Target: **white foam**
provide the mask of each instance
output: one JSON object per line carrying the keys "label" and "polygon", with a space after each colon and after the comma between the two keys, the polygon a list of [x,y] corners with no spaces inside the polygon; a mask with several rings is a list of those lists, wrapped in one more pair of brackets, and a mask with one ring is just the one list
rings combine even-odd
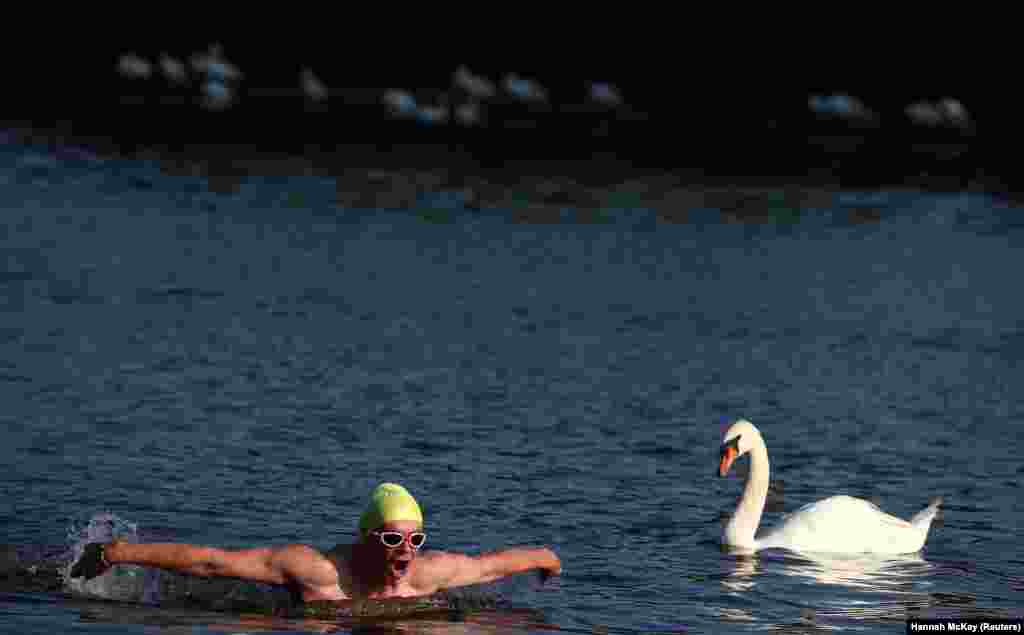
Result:
{"label": "white foam", "polygon": [[159,571],[133,565],[118,565],[102,575],[87,581],[83,578],[70,578],[70,571],[81,556],[86,545],[93,542],[109,542],[116,539],[131,542],[138,542],[138,529],[136,524],[121,518],[110,512],[100,512],[93,515],[85,525],[80,527],[72,525],[68,532],[69,543],[68,564],[61,572],[66,590],[75,595],[113,600],[152,603],[159,602]]}

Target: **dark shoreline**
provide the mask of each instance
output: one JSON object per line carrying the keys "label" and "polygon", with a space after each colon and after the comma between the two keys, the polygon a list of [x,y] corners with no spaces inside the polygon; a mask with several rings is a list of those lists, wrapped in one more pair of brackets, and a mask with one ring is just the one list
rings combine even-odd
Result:
{"label": "dark shoreline", "polygon": [[[752,166],[712,157],[707,167],[674,166],[663,156],[649,156],[642,164],[611,151],[565,152],[563,157],[544,157],[545,149],[519,143],[502,157],[502,147],[485,147],[478,142],[390,139],[377,144],[358,142],[331,146],[306,144],[296,150],[279,143],[250,144],[178,141],[141,143],[98,134],[84,134],[70,124],[39,126],[23,122],[5,122],[6,141],[43,150],[58,158],[91,161],[118,159],[149,161],[165,173],[204,178],[213,193],[235,193],[246,178],[312,175],[335,179],[338,206],[355,208],[408,209],[419,207],[423,196],[441,192],[456,193],[459,205],[467,209],[512,208],[517,219],[528,222],[558,222],[567,207],[577,210],[576,221],[593,222],[603,208],[651,208],[663,222],[686,222],[688,209],[711,207],[720,209],[726,221],[757,222],[809,208],[827,207],[836,192],[889,189],[989,194],[1013,203],[1020,199],[997,177],[986,176],[980,169],[965,174],[950,170],[894,176],[884,165],[869,170],[867,158],[836,160],[831,168],[824,163],[827,153],[816,156],[825,167],[794,169],[795,162],[806,166],[815,155],[779,161],[771,170],[731,169]],[[881,211],[867,208],[855,213],[857,223],[879,219]],[[676,163],[691,163],[698,148]],[[834,137],[832,143],[840,145],[852,137]],[[858,161],[858,168],[847,167],[852,159]]]}

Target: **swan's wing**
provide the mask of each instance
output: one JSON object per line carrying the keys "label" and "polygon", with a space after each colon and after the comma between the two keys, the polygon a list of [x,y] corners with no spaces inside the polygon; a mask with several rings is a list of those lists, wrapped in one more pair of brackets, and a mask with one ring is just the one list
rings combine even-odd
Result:
{"label": "swan's wing", "polygon": [[909,522],[884,512],[878,505],[866,500],[849,496],[839,495],[820,500],[803,506],[797,510],[784,516],[780,524],[785,524],[795,521],[800,518],[809,519],[829,518],[838,522],[845,521],[854,521],[860,523],[872,521],[881,525],[902,528],[912,527]]}
{"label": "swan's wing", "polygon": [[806,505],[787,515],[774,527],[758,537],[757,541],[762,548],[779,547],[802,551],[847,551],[851,552],[886,551],[891,548],[910,552],[920,547],[903,548],[904,541],[914,542],[917,538],[908,535],[918,533],[910,523],[885,513],[876,505],[864,500],[846,496],[835,496]]}

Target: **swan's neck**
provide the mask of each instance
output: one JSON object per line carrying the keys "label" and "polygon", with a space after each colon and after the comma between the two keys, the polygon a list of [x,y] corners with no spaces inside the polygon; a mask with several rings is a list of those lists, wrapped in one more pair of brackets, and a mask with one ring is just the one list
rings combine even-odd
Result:
{"label": "swan's neck", "polygon": [[725,528],[724,535],[726,543],[737,547],[753,548],[755,544],[755,535],[765,505],[770,477],[770,470],[766,447],[760,438],[756,437],[754,446],[750,451],[750,468],[741,499],[735,512]]}

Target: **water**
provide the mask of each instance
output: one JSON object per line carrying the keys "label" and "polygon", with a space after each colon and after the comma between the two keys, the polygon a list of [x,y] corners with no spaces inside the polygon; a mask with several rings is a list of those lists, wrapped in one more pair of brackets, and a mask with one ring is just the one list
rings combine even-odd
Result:
{"label": "water", "polygon": [[[504,213],[451,210],[442,218],[334,206],[334,183],[316,178],[249,179],[235,195],[212,194],[201,180],[164,175],[142,162],[92,160],[11,144],[0,146],[0,394],[5,444],[0,445],[0,540],[48,562],[66,562],[97,513],[139,539],[241,547],[299,541],[325,548],[354,538],[358,514],[372,486],[389,479],[408,485],[425,509],[430,548],[474,552],[514,545],[552,545],[564,562],[564,576],[545,585],[526,575],[471,590],[514,607],[476,622],[408,622],[394,627],[415,632],[721,633],[769,630],[903,632],[906,616],[1021,615],[1022,573],[1020,478],[1024,304],[1017,279],[1024,236],[1021,211],[989,196],[896,191],[845,193],[814,212],[751,224],[726,223],[714,208],[696,212],[686,224],[664,223],[646,210],[611,210],[599,224],[523,224]],[[723,425],[740,416],[754,420],[766,438],[775,479],[786,485],[762,524],[807,502],[841,492],[874,500],[889,512],[908,519],[938,493],[947,501],[921,556],[892,558],[818,557],[767,551],[752,559],[719,551],[720,516],[734,505],[742,483],[713,477]],[[155,572],[141,571],[131,603],[99,602],[58,593],[9,589],[0,594],[0,631],[24,633],[281,632],[360,631],[358,626],[151,606]],[[853,222],[856,208],[880,209],[879,222]],[[515,607],[539,611],[544,621],[516,618]]]}

